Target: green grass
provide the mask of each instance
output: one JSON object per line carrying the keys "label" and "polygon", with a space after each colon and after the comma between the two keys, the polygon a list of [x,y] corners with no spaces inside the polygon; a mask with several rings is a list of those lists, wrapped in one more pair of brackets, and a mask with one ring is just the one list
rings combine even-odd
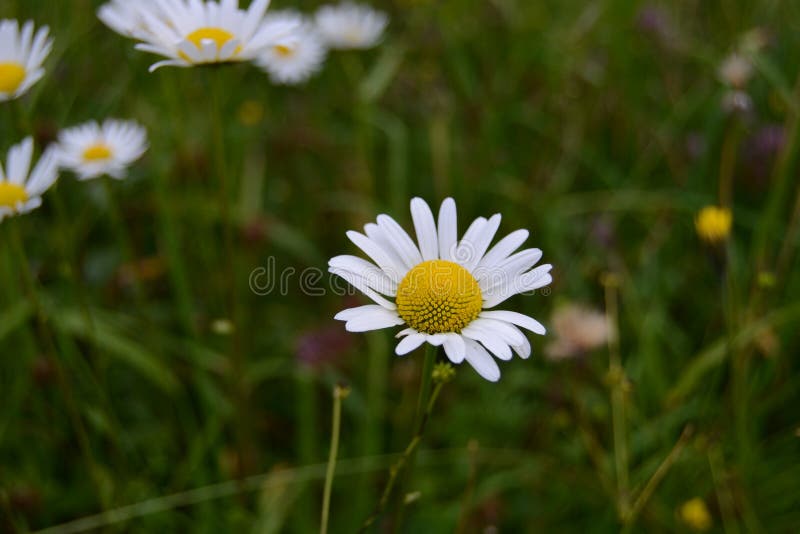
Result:
{"label": "green grass", "polygon": [[[800,377],[796,355],[800,347],[798,120],[800,116],[800,8],[794,2],[729,0],[663,2],[659,30],[642,23],[644,3],[615,0],[402,0],[374,3],[393,17],[385,43],[371,51],[332,53],[322,73],[300,88],[275,87],[251,65],[146,71],[154,59],[103,26],[92,14],[100,2],[83,0],[6,0],[0,14],[49,25],[56,41],[44,78],[22,100],[0,104],[1,153],[30,133],[41,147],[63,127],[109,116],[137,119],[148,128],[151,148],[126,181],[78,182],[66,173],[33,214],[0,222],[0,465],[0,531],[26,532],[102,514],[81,524],[98,532],[315,532],[319,529],[334,385],[344,381],[353,391],[342,403],[341,439],[331,504],[329,532],[355,532],[379,500],[389,467],[413,434],[423,350],[403,359],[392,356],[392,332],[350,335],[331,318],[354,297],[306,295],[298,286],[304,268],[325,268],[329,256],[357,253],[344,234],[387,212],[409,228],[408,200],[419,195],[435,205],[448,195],[457,199],[462,233],[467,220],[501,212],[501,234],[525,227],[555,269],[552,288],[510,302],[549,326],[552,309],[572,301],[606,307],[605,274],[618,277],[619,367],[604,348],[573,361],[551,362],[542,355],[549,338],[532,338],[534,357],[501,364],[502,380],[490,385],[464,364],[442,391],[404,491],[420,495],[402,511],[404,532],[552,532],[687,532],[678,509],[693,497],[703,498],[718,532],[796,532],[800,526]],[[747,88],[754,105],[747,117],[726,114],[717,66],[755,26],[768,30],[768,44],[755,58],[756,71]],[[710,250],[694,233],[694,215],[703,205],[719,203],[720,180],[732,183],[734,228],[725,252]],[[331,326],[344,349],[330,363],[309,370],[297,361],[298,337]],[[255,295],[248,287],[249,274],[274,256],[277,270],[295,269],[285,294]],[[758,133],[765,125],[781,125],[785,141],[777,152],[759,153]],[[245,126],[238,115],[246,102],[263,110],[261,121]],[[319,2],[276,0],[274,6],[313,10]],[[220,332],[220,319],[234,321],[234,333]]]}

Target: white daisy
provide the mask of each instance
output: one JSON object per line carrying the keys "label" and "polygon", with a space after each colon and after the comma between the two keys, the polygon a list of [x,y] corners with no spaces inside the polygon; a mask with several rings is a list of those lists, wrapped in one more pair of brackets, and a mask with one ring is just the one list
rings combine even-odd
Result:
{"label": "white daisy", "polygon": [[44,75],[42,64],[51,51],[53,40],[47,37],[49,30],[47,26],[42,27],[34,34],[34,25],[32,21],[28,21],[20,28],[17,20],[0,20],[0,102],[16,98],[22,95]]}
{"label": "white daisy", "polygon": [[199,64],[235,62],[252,60],[267,47],[282,43],[282,39],[294,27],[263,26],[263,19],[270,0],[254,0],[246,11],[238,8],[238,0],[205,1],[199,0],[154,0],[148,4],[142,4],[137,9],[142,18],[142,30],[135,33],[134,37],[142,42],[136,45],[137,49],[169,58],[151,65],[150,72],[162,66],[175,66],[186,67]]}
{"label": "white daisy", "polygon": [[544,336],[545,328],[531,317],[512,311],[491,310],[513,295],[541,288],[551,283],[551,264],[535,267],[543,255],[540,249],[527,249],[514,253],[528,237],[528,230],[516,230],[489,248],[500,223],[501,215],[475,219],[459,242],[457,234],[456,204],[450,197],[441,204],[437,224],[429,207],[421,198],[411,200],[411,210],[418,246],[396,221],[387,215],[378,215],[377,222],[365,225],[365,234],[353,231],[347,233],[348,238],[376,263],[353,256],[337,256],[329,261],[329,270],[372,299],[376,303],[341,311],[335,318],[346,322],[346,330],[360,332],[402,325],[408,326],[397,335],[402,338],[394,351],[399,355],[405,355],[426,342],[436,346],[443,346],[447,357],[456,364],[466,360],[487,380],[498,381],[501,372],[492,355],[503,360],[511,359],[513,349],[522,359],[530,356],[531,346],[519,327]]}
{"label": "white daisy", "polygon": [[336,5],[329,5],[321,7],[316,13],[315,20],[317,28],[324,40],[330,48],[339,49],[361,49],[373,47],[379,42],[388,23],[387,15],[368,6],[347,1]]}
{"label": "white daisy", "polygon": [[109,119],[101,125],[93,121],[64,130],[59,133],[58,144],[60,165],[75,172],[82,181],[106,174],[117,179],[125,179],[127,167],[142,156],[148,147],[146,129],[134,121],[125,121]]}
{"label": "white daisy", "polygon": [[51,149],[46,150],[32,171],[29,174],[33,152],[33,140],[30,136],[20,143],[12,147],[9,151],[5,171],[0,163],[0,222],[6,217],[29,212],[41,206],[41,195],[56,181],[58,174],[56,150]]}
{"label": "white daisy", "polygon": [[257,57],[256,64],[268,73],[273,82],[279,84],[296,84],[304,82],[320,69],[327,53],[327,49],[315,28],[305,17],[297,12],[288,10],[269,14],[265,17],[264,28],[271,33],[277,33],[270,27],[284,28],[291,25],[295,28],[281,42],[267,48]]}
{"label": "white daisy", "polygon": [[111,0],[99,8],[97,12],[98,18],[107,26],[114,31],[126,37],[137,37],[146,35],[149,30],[143,12],[146,8],[163,19],[163,14],[155,0]]}

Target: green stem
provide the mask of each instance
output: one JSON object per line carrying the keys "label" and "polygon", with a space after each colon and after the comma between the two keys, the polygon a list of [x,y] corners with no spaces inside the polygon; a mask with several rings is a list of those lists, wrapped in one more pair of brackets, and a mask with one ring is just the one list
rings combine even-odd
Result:
{"label": "green stem", "polygon": [[112,182],[107,178],[102,179],[110,217],[114,232],[119,243],[122,249],[123,257],[123,261],[128,263],[131,268],[131,282],[137,306],[140,312],[144,309],[145,301],[145,295],[139,278],[138,267],[136,263],[136,255],[132,240],[125,221],[122,209],[117,201]]}
{"label": "green stem", "polygon": [[606,318],[610,335],[608,343],[609,355],[609,377],[611,384],[612,425],[613,433],[615,468],[617,483],[618,511],[621,519],[629,515],[630,508],[629,475],[625,404],[627,378],[621,363],[618,329],[618,300],[617,290],[619,282],[615,275],[609,274],[604,279],[606,307]]}
{"label": "green stem", "polygon": [[414,428],[418,430],[424,417],[424,410],[426,409],[430,395],[433,370],[436,361],[437,351],[437,347],[426,343],[426,349],[421,378],[421,382]]}
{"label": "green stem", "polygon": [[46,312],[39,298],[35,280],[30,272],[30,263],[22,241],[18,220],[10,221],[10,240],[18,258],[24,286],[34,310],[37,318],[40,334],[56,368],[56,375],[64,395],[67,413],[70,419],[77,438],[78,443],[96,488],[97,494],[103,509],[107,508],[99,472],[91,449],[91,445],[77,406],[71,384],[67,378],[60,362],[54,336],[50,330]]}
{"label": "green stem", "polygon": [[[311,370],[302,368],[295,375],[295,396],[294,401],[297,424],[297,461],[299,465],[309,465],[319,460],[318,451],[319,434],[318,413],[317,385]],[[295,532],[305,533],[314,531],[316,527],[312,511],[317,509],[318,504],[316,496],[311,495],[310,484],[304,484],[295,507],[298,512],[295,515]]]}
{"label": "green stem", "polygon": [[330,503],[333,481],[338,453],[341,422],[341,409],[342,401],[349,393],[349,388],[338,385],[334,387],[333,398],[333,412],[332,431],[330,449],[325,479],[320,531],[321,534],[326,534],[328,530]]}
{"label": "green stem", "polygon": [[407,475],[413,468],[417,448],[423,437],[430,417],[444,382],[438,380],[435,387],[431,388],[433,369],[437,353],[437,347],[427,345],[420,390],[420,406],[418,410],[414,426],[415,432],[411,440],[402,454],[394,463],[390,469],[390,474],[380,500],[374,511],[364,522],[358,532],[365,532],[383,513],[387,507],[395,486],[401,474],[405,471]]}
{"label": "green stem", "polygon": [[[791,170],[800,145],[800,114],[794,109],[790,109],[786,127],[787,134],[783,149],[774,167],[770,190],[770,196],[756,230],[754,243],[756,266],[759,271],[767,268],[769,264],[769,244],[775,240],[775,236],[784,234],[778,229],[781,210],[788,196],[793,176]],[[800,77],[798,75],[793,92],[796,100],[800,94]]]}
{"label": "green stem", "polygon": [[229,283],[227,287],[228,305],[228,317],[234,326],[230,339],[229,353],[232,365],[232,385],[237,419],[235,424],[239,453],[240,467],[247,465],[249,458],[249,418],[247,402],[248,394],[245,378],[246,360],[241,345],[241,333],[243,329],[240,323],[239,306],[239,289],[234,241],[234,221],[230,204],[234,201],[231,199],[225,143],[223,105],[222,98],[224,94],[224,72],[219,69],[211,73],[213,76],[211,89],[213,105],[212,118],[213,141],[215,157],[216,169],[220,186],[219,196],[224,238],[225,262]]}
{"label": "green stem", "polygon": [[[383,332],[369,332],[366,336],[368,358],[367,363],[366,410],[361,429],[362,456],[369,456],[377,454],[384,450],[384,418],[386,411],[390,349]],[[371,499],[374,492],[375,478],[374,473],[366,473],[359,481],[354,495],[350,512],[354,521],[360,520],[368,511],[372,503]]]}
{"label": "green stem", "polygon": [[[177,300],[179,319],[185,332],[197,337],[197,326],[194,317],[195,306],[191,295],[190,282],[179,245],[179,236],[173,213],[174,204],[172,192],[169,187],[168,165],[164,164],[163,172],[153,180],[159,223],[159,234],[166,257],[171,287]],[[169,108],[172,112],[171,120],[164,121],[168,128],[172,127],[170,138],[175,139],[177,135],[175,128],[184,123],[179,113],[182,101],[176,89],[177,83],[174,78],[169,79],[164,76],[162,83],[162,88]]]}
{"label": "green stem", "polygon": [[625,527],[622,532],[628,532],[634,525],[636,519],[660,483],[674,464],[678,458],[692,434],[692,428],[687,426],[670,452],[660,465],[639,494],[632,506],[629,513],[624,519]]}

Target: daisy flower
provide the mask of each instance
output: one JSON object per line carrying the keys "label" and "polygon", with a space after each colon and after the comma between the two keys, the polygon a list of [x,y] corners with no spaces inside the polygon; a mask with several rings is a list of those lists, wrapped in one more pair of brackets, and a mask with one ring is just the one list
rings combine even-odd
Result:
{"label": "daisy flower", "polygon": [[266,48],[282,42],[282,38],[292,30],[293,26],[263,26],[263,19],[270,0],[254,0],[246,11],[238,8],[238,0],[205,1],[197,0],[153,0],[147,4],[142,4],[137,8],[143,20],[142,31],[137,31],[133,37],[143,42],[136,45],[137,49],[163,56],[168,58],[151,65],[150,72],[162,66],[186,67],[201,64],[250,61]]}
{"label": "daisy flower", "polygon": [[321,7],[317,12],[315,18],[316,26],[322,37],[329,47],[335,49],[363,49],[375,46],[380,40],[388,23],[387,15],[368,6],[349,2],[344,2],[337,5],[329,5]]}
{"label": "daisy flower", "polygon": [[22,95],[44,75],[43,62],[51,51],[53,40],[47,37],[49,30],[47,26],[42,27],[34,34],[34,25],[32,21],[28,21],[20,28],[17,20],[0,20],[0,102],[16,98]]}
{"label": "daisy flower", "polygon": [[30,172],[34,147],[32,138],[28,137],[20,143],[12,147],[9,151],[5,171],[0,164],[0,222],[6,217],[29,212],[41,206],[41,196],[56,180],[58,175],[57,158],[55,150],[51,149],[46,150],[37,163],[32,172]]}
{"label": "daisy flower", "polygon": [[163,16],[158,5],[155,0],[111,0],[99,8],[97,12],[97,16],[107,27],[120,34],[127,37],[134,37],[146,35],[149,30],[143,12],[144,8],[149,10],[163,19]]}
{"label": "daisy flower", "polygon": [[300,14],[293,11],[284,11],[266,15],[263,28],[270,34],[274,34],[286,27],[295,27],[281,42],[267,48],[257,57],[256,64],[269,74],[272,81],[278,84],[296,84],[304,82],[320,69],[327,53],[327,49],[312,23]]}
{"label": "daisy flower", "polygon": [[64,130],[59,133],[58,142],[59,157],[61,166],[75,172],[81,180],[91,179],[106,174],[117,179],[125,179],[127,167],[142,156],[148,147],[146,129],[134,121],[123,121],[109,118],[101,125],[93,121]]}
{"label": "daisy flower", "polygon": [[441,204],[437,224],[429,207],[421,198],[411,200],[411,212],[416,233],[417,243],[388,215],[379,215],[375,223],[366,224],[364,234],[350,230],[346,236],[375,263],[350,255],[333,257],[329,263],[329,270],[372,299],[376,303],[344,310],[334,317],[346,322],[346,329],[354,333],[406,325],[398,335],[401,339],[394,352],[404,356],[424,343],[442,347],[451,362],[458,364],[465,360],[485,379],[497,382],[501,371],[492,355],[502,360],[512,359],[512,351],[525,359],[531,355],[531,347],[520,327],[541,335],[545,335],[545,328],[533,318],[513,311],[491,310],[512,296],[551,284],[551,264],[535,267],[543,255],[540,249],[527,249],[515,252],[528,237],[528,230],[516,230],[489,248],[499,227],[501,216],[497,214],[489,218],[478,218],[468,228],[462,239],[458,240],[455,202],[450,197]]}

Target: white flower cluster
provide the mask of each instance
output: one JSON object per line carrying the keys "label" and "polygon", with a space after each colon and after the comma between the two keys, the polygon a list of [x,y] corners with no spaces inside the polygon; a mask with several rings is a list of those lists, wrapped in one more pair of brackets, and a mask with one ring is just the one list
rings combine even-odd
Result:
{"label": "white flower cluster", "polygon": [[296,84],[304,82],[321,69],[329,49],[362,49],[372,47],[380,41],[388,21],[387,15],[366,6],[349,2],[320,8],[312,18],[293,10],[267,12],[269,0],[254,0],[246,10],[239,7],[238,0],[202,1],[195,0],[111,0],[99,9],[98,16],[108,27],[121,34],[139,41],[135,48],[165,57],[151,66],[151,71],[163,66],[187,67],[201,64],[252,61],[267,73],[275,84]]}

